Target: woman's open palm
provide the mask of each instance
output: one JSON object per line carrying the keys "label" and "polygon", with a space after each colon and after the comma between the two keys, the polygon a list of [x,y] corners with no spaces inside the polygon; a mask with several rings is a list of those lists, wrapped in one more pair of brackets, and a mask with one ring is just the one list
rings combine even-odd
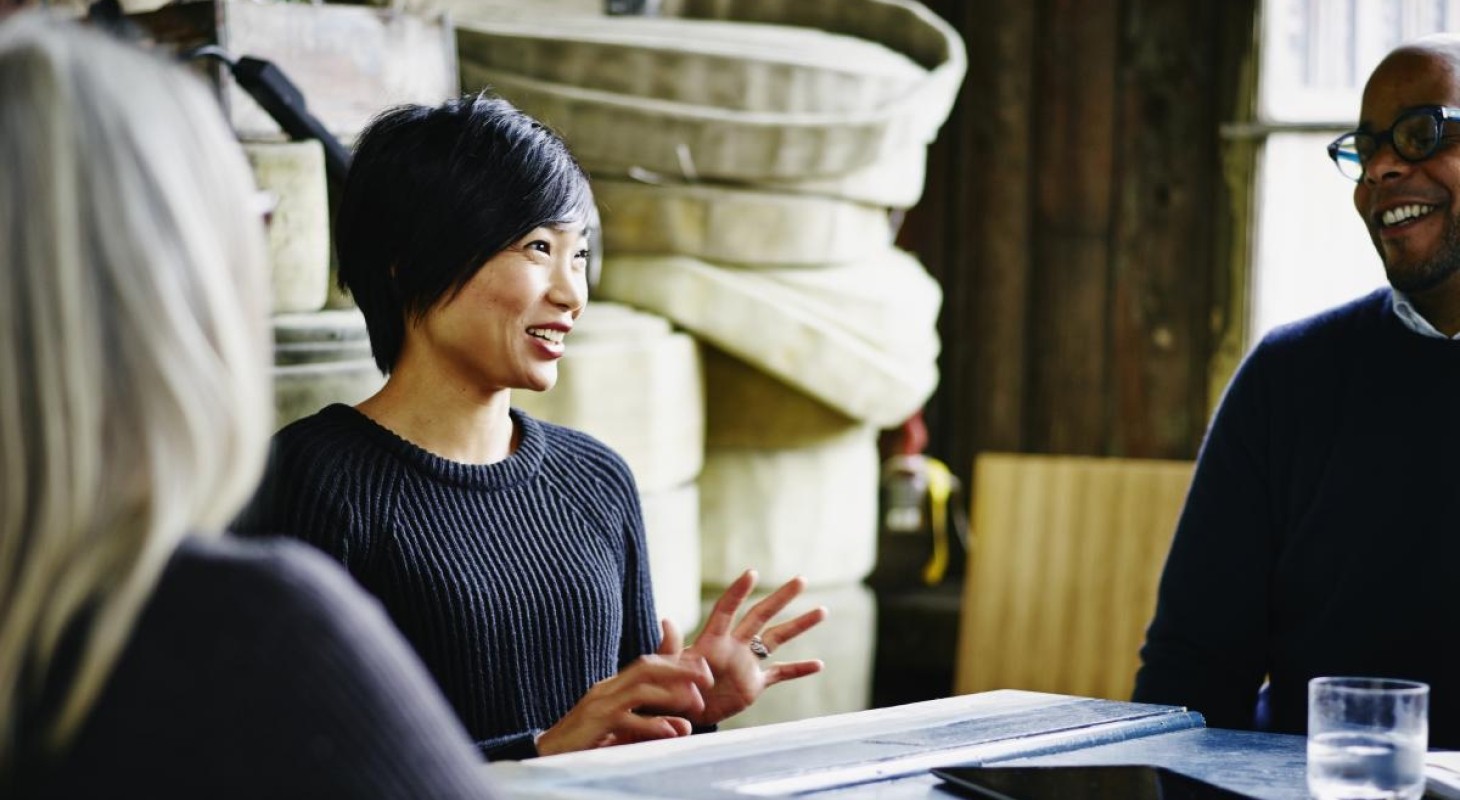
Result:
{"label": "woman's open palm", "polygon": [[[765,689],[778,683],[814,674],[823,669],[823,663],[816,659],[770,664],[764,660],[766,656],[821,622],[829,612],[823,607],[817,607],[783,623],[766,628],[771,620],[805,590],[805,580],[795,577],[751,607],[737,623],[735,615],[754,589],[757,575],[753,570],[747,570],[731,584],[716,602],[700,634],[683,653],[705,659],[714,677],[714,684],[704,695],[704,708],[692,719],[697,725],[715,724],[745,709],[755,702]],[[762,655],[758,655],[752,642],[760,642]],[[666,632],[672,632],[672,625],[666,625]]]}

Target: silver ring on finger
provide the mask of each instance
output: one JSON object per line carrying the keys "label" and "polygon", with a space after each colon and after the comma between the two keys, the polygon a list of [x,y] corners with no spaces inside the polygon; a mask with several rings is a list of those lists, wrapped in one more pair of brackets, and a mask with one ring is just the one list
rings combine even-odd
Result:
{"label": "silver ring on finger", "polygon": [[748,646],[752,653],[760,660],[764,660],[769,657],[770,652],[759,634],[751,636]]}

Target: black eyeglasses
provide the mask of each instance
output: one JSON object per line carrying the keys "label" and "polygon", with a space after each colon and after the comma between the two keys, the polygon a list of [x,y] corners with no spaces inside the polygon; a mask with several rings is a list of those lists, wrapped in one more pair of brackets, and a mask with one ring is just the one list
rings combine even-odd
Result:
{"label": "black eyeglasses", "polygon": [[1360,129],[1344,134],[1327,146],[1328,154],[1343,175],[1356,182],[1362,180],[1365,166],[1385,141],[1391,142],[1398,157],[1412,163],[1429,158],[1446,138],[1443,127],[1446,122],[1460,122],[1460,108],[1436,105],[1412,108],[1402,113],[1387,131],[1373,133]]}

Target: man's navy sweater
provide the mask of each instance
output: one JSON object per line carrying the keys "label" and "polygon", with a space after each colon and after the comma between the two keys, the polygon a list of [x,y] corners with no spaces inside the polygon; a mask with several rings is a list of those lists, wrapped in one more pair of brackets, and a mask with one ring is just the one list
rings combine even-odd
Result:
{"label": "man's navy sweater", "polygon": [[1298,733],[1306,729],[1306,683],[1322,675],[1385,676],[1420,680],[1431,684],[1431,746],[1460,747],[1460,437],[1460,343],[1413,334],[1395,315],[1387,288],[1328,312],[1272,332],[1246,359],[1229,387],[1203,445],[1191,489],[1167,563],[1134,694],[1138,701],[1182,704],[1202,713],[1213,727],[1250,728],[1263,678],[1270,679],[1269,729]]}

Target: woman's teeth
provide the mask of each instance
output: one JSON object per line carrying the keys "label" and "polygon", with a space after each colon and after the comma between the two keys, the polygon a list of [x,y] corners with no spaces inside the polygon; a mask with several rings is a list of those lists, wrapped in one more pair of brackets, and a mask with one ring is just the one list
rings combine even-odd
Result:
{"label": "woman's teeth", "polygon": [[526,331],[533,336],[555,344],[562,344],[565,335],[563,331],[541,328],[530,328]]}

